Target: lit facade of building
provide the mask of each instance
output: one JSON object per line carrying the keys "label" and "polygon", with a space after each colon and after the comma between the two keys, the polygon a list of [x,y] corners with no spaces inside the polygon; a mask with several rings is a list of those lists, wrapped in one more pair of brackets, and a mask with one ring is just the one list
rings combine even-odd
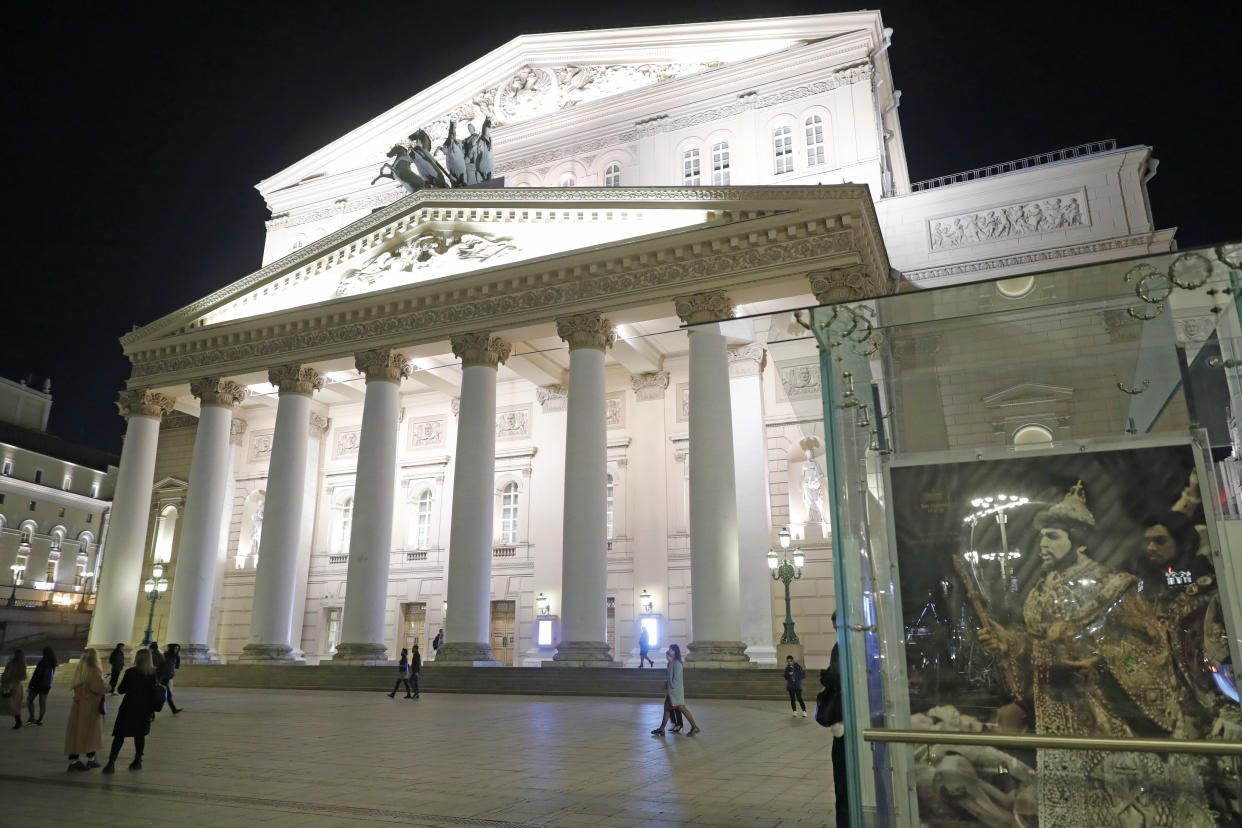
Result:
{"label": "lit facade of building", "polygon": [[[1154,172],[1151,148],[1094,144],[924,183],[909,182],[887,33],[877,12],[519,37],[257,185],[272,212],[261,269],[121,339],[134,370],[119,404],[129,423],[91,646],[138,639],[146,616],[140,585],[156,560],[167,568],[172,598],[157,605],[157,639],[180,642],[190,660],[377,663],[446,630],[439,660],[458,663],[636,664],[639,627],[689,646],[692,661],[704,666],[775,662],[784,609],[782,588],[768,576],[767,552],[786,525],[807,557],[802,578],[793,584],[792,611],[808,664],[823,665],[835,640],[819,365],[813,340],[788,341],[797,308],[1170,250],[1173,232],[1154,227],[1144,185]],[[421,127],[440,145],[451,121],[479,126],[494,123],[495,171],[505,187],[407,192],[398,182],[374,179],[386,152]],[[985,428],[987,440],[1006,445],[1056,430],[1082,400],[1065,398],[1054,416]],[[953,416],[940,441],[976,436]]]}

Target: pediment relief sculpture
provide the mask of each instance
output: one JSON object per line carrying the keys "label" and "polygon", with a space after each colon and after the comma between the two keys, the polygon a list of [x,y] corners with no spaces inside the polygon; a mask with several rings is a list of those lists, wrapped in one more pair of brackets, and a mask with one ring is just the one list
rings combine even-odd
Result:
{"label": "pediment relief sculpture", "polygon": [[425,232],[393,249],[381,252],[360,268],[348,270],[342,275],[336,289],[335,296],[342,297],[408,283],[413,280],[400,274],[418,274],[418,281],[464,271],[495,259],[502,259],[518,249],[510,237],[480,232],[435,230]]}
{"label": "pediment relief sculpture", "polygon": [[1059,402],[1070,400],[1073,395],[1073,388],[1039,383],[1021,383],[983,397],[982,401],[986,407],[993,408]]}

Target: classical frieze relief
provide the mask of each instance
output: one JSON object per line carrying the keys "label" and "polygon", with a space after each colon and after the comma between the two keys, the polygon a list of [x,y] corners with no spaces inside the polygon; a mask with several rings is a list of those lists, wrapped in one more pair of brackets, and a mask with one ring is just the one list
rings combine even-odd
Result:
{"label": "classical frieze relief", "polygon": [[274,440],[274,429],[255,430],[251,435],[247,457],[249,462],[265,462],[270,459]]}
{"label": "classical frieze relief", "polygon": [[338,429],[335,433],[333,444],[333,453],[334,459],[357,458],[360,451],[360,427]]}
{"label": "classical frieze relief", "polygon": [[407,441],[407,450],[417,450],[444,446],[445,417],[420,417],[410,423]]}
{"label": "classical frieze relief", "polygon": [[364,211],[369,212],[393,203],[406,195],[405,189],[399,185],[387,187],[378,192],[370,192],[366,194],[338,200],[332,206],[292,215],[281,215],[265,222],[265,226],[269,231],[327,220],[345,214]]}
{"label": "classical frieze relief", "polygon": [[496,415],[496,437],[497,441],[527,439],[531,436],[531,408],[528,404],[527,405],[509,406],[498,409]]}
{"label": "classical frieze relief", "polygon": [[741,95],[734,101],[723,105],[675,117],[657,116],[636,123],[633,129],[513,159],[504,159],[497,164],[497,175],[549,164],[568,158],[576,158],[608,148],[633,143],[642,138],[710,123],[752,110],[771,107],[827,92],[840,87],[869,81],[873,73],[868,64],[844,68],[832,73],[824,80],[762,95],[753,92]]}
{"label": "classical frieze relief", "polygon": [[605,402],[606,429],[621,429],[625,427],[625,405],[624,392],[616,392],[606,395]]}
{"label": "classical frieze relief", "polygon": [[489,233],[433,230],[424,232],[393,249],[380,252],[359,268],[346,270],[340,277],[335,292],[337,297],[384,289],[423,280],[442,277],[487,263],[496,264],[518,249],[510,237]]}
{"label": "classical frieze relief", "polygon": [[1084,190],[1004,205],[991,209],[934,218],[928,221],[929,248],[933,251],[946,250],[1089,225],[1090,221]]}
{"label": "classical frieze relief", "polygon": [[818,398],[820,394],[820,372],[818,358],[807,360],[788,362],[783,361],[777,362],[776,367],[784,399],[792,401],[810,398]]}
{"label": "classical frieze relief", "polygon": [[[700,208],[727,211],[730,204],[753,202],[745,205],[748,213],[763,209],[762,202],[772,202],[774,208],[788,202],[802,202],[824,199],[871,202],[868,188],[839,184],[833,187],[645,188],[553,188],[547,189],[453,190],[451,206],[442,206],[443,195],[420,191],[301,248],[297,253],[277,261],[173,313],[121,337],[123,347],[163,333],[200,325],[205,315],[262,287],[273,289],[308,278],[363,255],[370,255],[389,244],[394,236],[403,235],[427,221],[469,222],[510,219],[511,209],[492,210],[488,207],[513,204],[515,210],[542,211],[552,217],[545,204],[575,205],[574,215],[582,211],[583,203],[592,205],[612,202],[665,203],[683,208]],[[872,239],[862,239],[871,254],[877,251]]]}
{"label": "classical frieze relief", "polygon": [[901,271],[906,280],[916,282],[1027,265],[1082,255],[1087,255],[1133,247],[1146,247],[1152,243],[1154,234],[1147,233],[1083,244],[1059,247],[1008,256],[996,257],[944,266]]}
{"label": "classical frieze relief", "polygon": [[707,244],[661,257],[631,257],[613,259],[604,266],[580,266],[545,272],[539,280],[506,278],[492,288],[474,288],[464,295],[460,287],[444,287],[435,293],[383,303],[383,313],[324,311],[283,323],[265,325],[260,331],[240,338],[236,334],[203,332],[201,341],[189,347],[183,342],[131,354],[134,379],[205,367],[235,364],[258,358],[280,355],[286,359],[301,352],[335,346],[358,345],[393,337],[430,342],[466,327],[537,313],[551,318],[559,308],[582,302],[606,302],[614,306],[626,295],[650,296],[652,290],[668,293],[723,277],[739,280],[750,271],[858,251],[858,229],[827,229],[820,225],[814,235],[771,240],[766,236],[735,237],[736,245]]}

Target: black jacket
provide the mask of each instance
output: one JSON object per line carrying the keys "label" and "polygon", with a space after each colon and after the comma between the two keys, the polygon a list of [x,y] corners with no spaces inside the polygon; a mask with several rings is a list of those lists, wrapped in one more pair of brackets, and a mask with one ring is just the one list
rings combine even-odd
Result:
{"label": "black jacket", "polygon": [[[114,724],[113,735],[128,737],[148,735],[150,729],[150,724],[154,711],[151,700],[158,681],[155,675],[142,675],[134,668],[130,668],[125,673],[117,690],[124,696]],[[158,691],[163,693],[163,687]]]}

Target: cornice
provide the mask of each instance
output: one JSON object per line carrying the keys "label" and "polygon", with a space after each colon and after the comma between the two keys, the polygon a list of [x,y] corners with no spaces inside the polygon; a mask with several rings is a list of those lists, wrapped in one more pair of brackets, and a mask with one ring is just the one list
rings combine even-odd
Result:
{"label": "cornice", "polygon": [[[805,202],[841,200],[861,200],[872,226],[878,228],[869,191],[865,185],[835,185],[831,186],[695,188],[673,187],[619,188],[525,188],[486,190],[426,190],[415,193],[328,235],[179,310],[119,338],[125,353],[133,355],[137,344],[188,326],[204,315],[253,290],[281,280],[300,281],[362,254],[387,242],[393,234],[405,232],[412,226],[434,220],[464,220],[485,205],[522,205],[530,209],[571,204],[580,210],[623,204],[634,209],[674,207],[724,210],[748,201],[760,202],[745,206],[749,210],[786,207],[789,201]],[[871,244],[874,253],[883,249],[877,237]]]}
{"label": "cornice", "polygon": [[78,508],[91,512],[101,512],[109,508],[111,501],[95,498],[51,487],[33,483],[13,477],[0,477],[0,489],[12,493],[18,493],[40,502],[47,502],[68,507]]}
{"label": "cornice", "polygon": [[[1161,231],[1114,238],[1074,245],[1032,251],[941,266],[903,271],[902,276],[907,281],[920,282],[949,277],[986,272],[1006,268],[1034,265],[1049,261],[1134,247],[1150,247],[1157,242]],[[1161,248],[1150,252],[1164,252]]]}

